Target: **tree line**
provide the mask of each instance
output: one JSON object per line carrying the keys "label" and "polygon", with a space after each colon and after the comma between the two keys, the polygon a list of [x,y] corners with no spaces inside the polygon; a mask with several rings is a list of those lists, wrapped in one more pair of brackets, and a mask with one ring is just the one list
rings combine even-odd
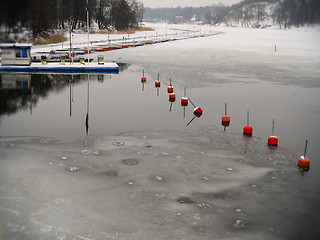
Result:
{"label": "tree line", "polygon": [[5,27],[7,35],[12,31],[20,31],[26,29],[32,31],[34,37],[52,30],[55,29],[65,29],[70,27],[71,30],[84,28],[86,25],[86,10],[89,10],[90,23],[96,22],[100,29],[106,28],[110,29],[119,30],[127,29],[132,27],[136,27],[143,17],[144,7],[142,3],[135,0],[90,0],[87,7],[87,0],[1,0],[0,15],[0,26]]}
{"label": "tree line", "polygon": [[[244,22],[249,21],[255,21],[259,23],[259,21],[267,17],[273,18],[274,22],[285,28],[292,26],[301,26],[320,23],[320,0],[244,0],[231,6],[226,6],[221,4],[195,8],[191,7],[181,8],[182,7],[172,8],[160,8],[156,9],[146,8],[144,16],[147,21],[167,21],[173,23],[176,21],[176,16],[183,16],[184,21],[189,21],[192,19],[198,21],[202,21],[209,24],[219,24],[228,22],[230,19]],[[272,5],[271,12],[267,12],[268,6]]]}
{"label": "tree line", "polygon": [[[320,0],[245,0],[241,2],[230,7],[229,13],[232,11],[242,18],[243,20],[247,20],[253,17],[258,24],[261,19],[267,17],[273,18],[274,23],[278,23],[280,27],[287,28],[293,26],[300,27],[300,26],[316,24],[320,23]],[[272,4],[273,7],[271,12],[269,12],[265,9]]]}

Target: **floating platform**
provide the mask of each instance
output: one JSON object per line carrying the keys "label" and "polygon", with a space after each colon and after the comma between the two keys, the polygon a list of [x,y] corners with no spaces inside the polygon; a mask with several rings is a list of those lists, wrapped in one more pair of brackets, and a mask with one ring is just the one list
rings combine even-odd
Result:
{"label": "floating platform", "polygon": [[44,65],[40,63],[33,63],[29,66],[0,66],[0,73],[29,73],[34,74],[49,73],[53,74],[74,73],[97,73],[95,74],[103,73],[118,74],[119,70],[118,65],[114,62],[110,62],[102,64],[99,64],[95,62],[87,64],[89,63],[84,64],[76,63],[73,64],[67,63],[63,65],[56,63],[49,63]]}

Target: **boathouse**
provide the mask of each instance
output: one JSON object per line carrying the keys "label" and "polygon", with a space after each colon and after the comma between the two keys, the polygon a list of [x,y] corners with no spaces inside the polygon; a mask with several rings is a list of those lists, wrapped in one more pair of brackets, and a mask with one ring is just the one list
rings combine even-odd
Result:
{"label": "boathouse", "polygon": [[31,50],[32,44],[21,44],[18,43],[14,44],[0,44],[1,56],[1,62],[2,66],[15,65],[26,66],[30,66],[31,62]]}

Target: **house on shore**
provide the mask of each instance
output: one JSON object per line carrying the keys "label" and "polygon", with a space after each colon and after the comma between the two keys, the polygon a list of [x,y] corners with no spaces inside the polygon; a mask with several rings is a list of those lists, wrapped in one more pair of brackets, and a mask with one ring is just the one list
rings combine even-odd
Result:
{"label": "house on shore", "polygon": [[23,44],[17,43],[15,44],[0,44],[1,56],[1,65],[3,66],[7,66],[11,65],[16,66],[30,66],[31,64],[31,50],[32,44]]}

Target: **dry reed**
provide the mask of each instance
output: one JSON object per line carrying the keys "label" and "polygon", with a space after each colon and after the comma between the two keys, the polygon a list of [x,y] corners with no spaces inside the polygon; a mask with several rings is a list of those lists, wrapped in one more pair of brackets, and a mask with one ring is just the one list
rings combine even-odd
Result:
{"label": "dry reed", "polygon": [[34,39],[33,44],[38,45],[51,44],[55,43],[59,43],[63,41],[67,41],[69,39],[62,34],[60,33],[55,33],[51,35],[44,35],[38,36],[38,37]]}

